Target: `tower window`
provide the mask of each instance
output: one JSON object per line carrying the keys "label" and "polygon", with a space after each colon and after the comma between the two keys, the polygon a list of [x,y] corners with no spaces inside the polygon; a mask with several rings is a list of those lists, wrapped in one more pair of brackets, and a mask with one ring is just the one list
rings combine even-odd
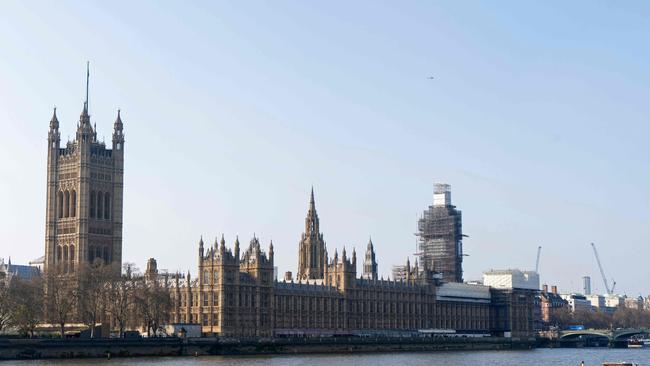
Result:
{"label": "tower window", "polygon": [[70,211],[69,213],[70,200],[70,196],[69,191],[65,191],[64,196],[64,207],[63,209],[64,217],[69,217]]}
{"label": "tower window", "polygon": [[59,191],[57,195],[57,204],[58,218],[62,218],[63,216],[63,192],[61,191]]}
{"label": "tower window", "polygon": [[109,220],[110,220],[111,217],[110,212],[111,203],[110,198],[110,194],[106,193],[104,197],[104,219]]}
{"label": "tower window", "polygon": [[96,195],[95,191],[91,191],[90,198],[90,217],[93,218],[95,217],[96,201]]}
{"label": "tower window", "polygon": [[71,215],[69,216],[74,217],[76,217],[76,205],[77,201],[76,196],[76,192],[74,189],[71,194]]}
{"label": "tower window", "polygon": [[97,192],[97,217],[98,219],[102,219],[103,213],[103,196],[102,192]]}

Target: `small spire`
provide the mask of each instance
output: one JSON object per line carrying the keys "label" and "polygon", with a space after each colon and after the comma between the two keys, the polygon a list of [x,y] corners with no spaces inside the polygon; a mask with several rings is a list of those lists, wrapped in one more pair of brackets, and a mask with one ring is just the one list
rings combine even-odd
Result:
{"label": "small spire", "polygon": [[314,195],[313,184],[311,188],[310,201],[310,212],[315,212],[315,202]]}
{"label": "small spire", "polygon": [[59,123],[56,112],[56,106],[54,106],[53,110],[53,114],[50,123],[50,130],[58,130],[59,126]]}
{"label": "small spire", "polygon": [[86,92],[86,96],[84,106],[84,110],[88,115],[89,91],[89,61],[87,61],[87,73]]}

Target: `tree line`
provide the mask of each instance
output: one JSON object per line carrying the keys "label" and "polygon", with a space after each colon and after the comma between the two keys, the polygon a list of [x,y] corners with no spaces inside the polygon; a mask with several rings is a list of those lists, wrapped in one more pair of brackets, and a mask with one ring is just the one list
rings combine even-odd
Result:
{"label": "tree line", "polygon": [[563,328],[572,325],[583,325],[587,328],[596,329],[637,328],[650,328],[650,311],[639,309],[627,308],[622,306],[617,308],[612,312],[607,312],[600,310],[576,310],[573,314],[567,306],[556,310],[551,317],[551,324]]}
{"label": "tree line", "polygon": [[67,273],[61,268],[50,268],[41,276],[27,280],[16,277],[8,281],[0,281],[0,332],[12,327],[25,337],[34,337],[39,325],[45,323],[57,326],[60,337],[65,337],[66,324],[82,323],[89,327],[90,337],[96,337],[96,323],[106,323],[122,337],[127,329],[144,329],[149,337],[158,335],[161,325],[169,321],[171,306],[170,288],[167,280],[146,279],[131,262],[124,264],[122,274],[117,274],[101,261],[97,260],[92,264],[81,266],[74,276]]}

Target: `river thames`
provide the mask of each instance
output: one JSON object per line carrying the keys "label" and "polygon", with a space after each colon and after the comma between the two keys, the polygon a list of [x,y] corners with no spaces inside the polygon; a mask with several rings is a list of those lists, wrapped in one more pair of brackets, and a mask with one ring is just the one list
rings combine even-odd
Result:
{"label": "river thames", "polygon": [[360,366],[404,366],[408,365],[421,366],[473,366],[482,365],[487,366],[558,365],[578,365],[583,360],[587,366],[600,365],[604,362],[619,361],[633,362],[639,365],[650,365],[650,349],[618,349],[596,348],[568,349],[541,349],[526,351],[492,351],[446,352],[392,353],[317,355],[235,356],[175,357],[103,359],[52,360],[16,361],[3,362],[3,366],[8,365],[136,365],[140,366],[151,365],[206,365],[229,366],[299,366],[304,365],[327,366],[349,365]]}

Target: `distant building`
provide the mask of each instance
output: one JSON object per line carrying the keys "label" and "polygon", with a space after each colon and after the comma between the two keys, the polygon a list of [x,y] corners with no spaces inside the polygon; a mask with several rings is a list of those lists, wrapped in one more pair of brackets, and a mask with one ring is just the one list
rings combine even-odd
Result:
{"label": "distant building", "polygon": [[0,257],[0,280],[4,285],[8,285],[13,279],[18,278],[25,280],[29,280],[40,275],[40,271],[37,267],[26,265],[20,265],[12,264],[11,258],[9,258],[7,263],[5,263],[4,259]]}
{"label": "distant building", "polygon": [[557,290],[557,286],[552,286],[550,292],[548,291],[548,287],[546,284],[542,286],[542,290],[539,297],[540,301],[542,327],[545,328],[553,324],[554,318],[555,320],[557,314],[563,309],[567,308],[568,305],[566,300],[565,300],[558,294]]}
{"label": "distant building", "polygon": [[584,276],[583,278],[582,276],[583,284],[583,292],[585,296],[591,295],[591,278],[588,276]]}
{"label": "distant building", "polygon": [[463,258],[462,239],[462,218],[461,211],[451,204],[451,192],[449,184],[435,184],[433,203],[423,214],[418,223],[418,229],[420,262],[424,270],[441,273],[444,282],[463,282],[462,263]]}
{"label": "distant building", "polygon": [[516,269],[510,269],[506,270],[491,270],[483,273],[483,283],[484,285],[496,288],[513,288],[533,290],[539,290],[539,274],[534,271],[523,271]]}
{"label": "distant building", "polygon": [[621,296],[613,294],[611,295],[606,295],[605,297],[606,307],[612,308],[616,308],[625,305],[625,298]]}
{"label": "distant building", "polygon": [[572,313],[576,312],[585,311],[592,311],[593,309],[591,303],[591,301],[587,299],[584,295],[572,293],[573,294],[562,294],[561,296],[567,303],[568,307]]}
{"label": "distant building", "polygon": [[643,297],[639,296],[638,297],[634,297],[626,298],[625,301],[625,307],[631,309],[639,310],[643,310],[644,308],[644,302]]}
{"label": "distant building", "polygon": [[592,294],[590,295],[585,295],[586,298],[590,303],[593,308],[603,311],[606,310],[607,306],[606,300],[605,296],[596,294]]}

